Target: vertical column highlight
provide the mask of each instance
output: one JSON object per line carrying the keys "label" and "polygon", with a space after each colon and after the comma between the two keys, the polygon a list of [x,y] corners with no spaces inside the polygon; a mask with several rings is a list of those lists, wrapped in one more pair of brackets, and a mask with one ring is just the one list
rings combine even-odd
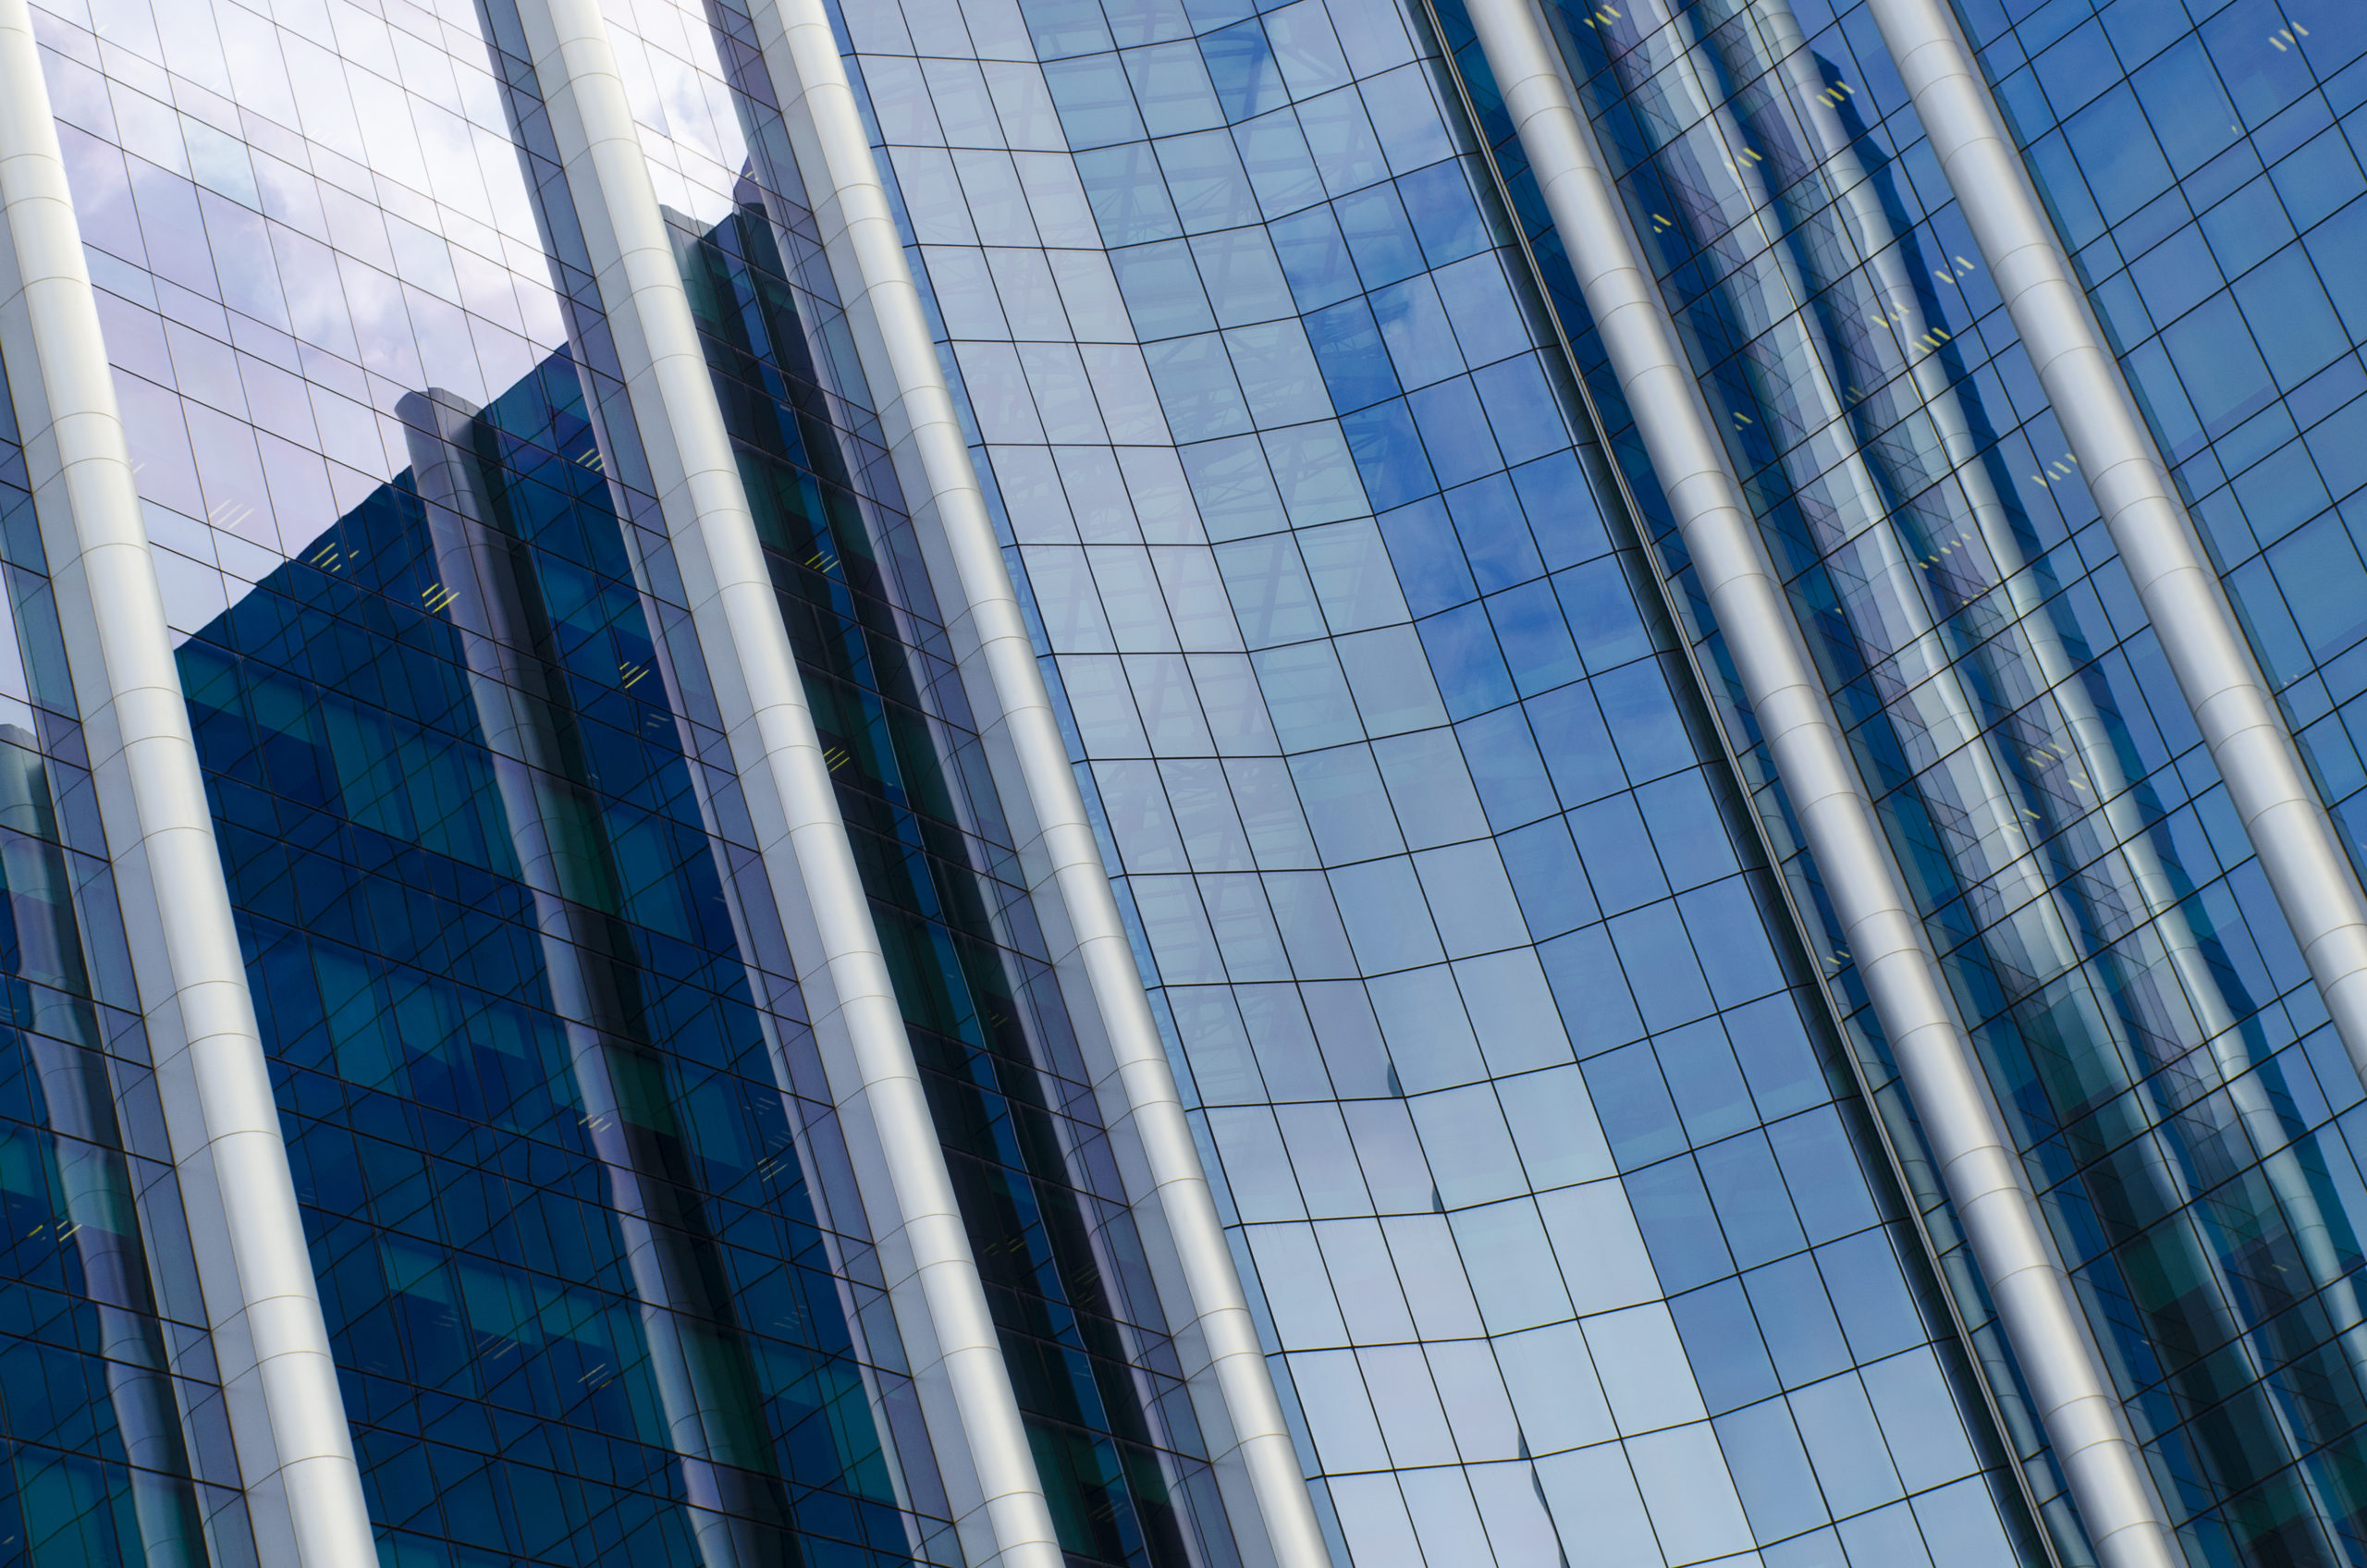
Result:
{"label": "vertical column highlight", "polygon": [[1096,1088],[1177,1329],[1176,1339],[1229,1505],[1249,1550],[1261,1541],[1282,1568],[1319,1568],[1330,1561],[1238,1278],[991,521],[832,30],[819,0],[753,0],[751,10],[857,347],[949,622],[967,692],[984,720],[987,751],[1054,960],[1097,1074]]}
{"label": "vertical column highlight", "polygon": [[2080,288],[1955,20],[1936,0],[1872,0],[1870,8],[2069,443],[2165,653],[2353,1065],[2367,1078],[2367,902],[2279,711]]}
{"label": "vertical column highlight", "polygon": [[266,1562],[307,1568],[368,1568],[377,1558],[196,753],[26,0],[0,1],[0,330],[94,776],[142,1005],[257,1540]]}
{"label": "vertical column highlight", "polygon": [[2047,1235],[1843,741],[1644,259],[1529,0],[1474,0],[1468,13],[1643,437],[1834,908],[2085,1523],[2107,1568],[2170,1568],[2178,1562],[2136,1446]]}
{"label": "vertical column highlight", "polygon": [[945,1471],[965,1553],[978,1568],[1060,1568],[1061,1551],[876,929],[867,905],[677,263],[597,0],[521,0],[519,8],[657,495],[810,1014],[850,1141],[898,1317]]}

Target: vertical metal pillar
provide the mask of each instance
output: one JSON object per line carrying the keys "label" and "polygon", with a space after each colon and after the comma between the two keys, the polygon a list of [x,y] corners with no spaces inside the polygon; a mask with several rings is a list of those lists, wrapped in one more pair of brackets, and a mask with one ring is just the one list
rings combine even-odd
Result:
{"label": "vertical metal pillar", "polygon": [[1092,830],[832,30],[821,0],[752,0],[750,9],[865,372],[949,622],[948,628],[1061,983],[1097,1077],[1096,1092],[1141,1224],[1217,1473],[1244,1550],[1286,1568],[1323,1568],[1331,1561]]}
{"label": "vertical metal pillar", "polygon": [[965,1552],[975,1568],[1061,1568],[1061,1551],[798,670],[683,284],[597,0],[520,0],[518,9],[627,386],[628,397],[808,1009],[941,1464]]}
{"label": "vertical metal pillar", "polygon": [[1869,6],[2144,608],[2354,1067],[2367,1079],[2367,899],[2298,753],[2292,736],[2197,537],[2115,356],[2109,350],[1969,49],[1942,0],[1872,0]]}
{"label": "vertical metal pillar", "polygon": [[1628,402],[1839,920],[2058,1460],[2105,1568],[2174,1568],[2178,1557],[2119,1405],[1942,980],[1938,967],[1775,577],[1649,267],[1531,0],[1471,0],[1469,15]]}
{"label": "vertical metal pillar", "polygon": [[259,1548],[267,1562],[312,1568],[373,1568],[377,1559],[194,743],[26,0],[0,0],[0,333],[117,885],[126,929]]}

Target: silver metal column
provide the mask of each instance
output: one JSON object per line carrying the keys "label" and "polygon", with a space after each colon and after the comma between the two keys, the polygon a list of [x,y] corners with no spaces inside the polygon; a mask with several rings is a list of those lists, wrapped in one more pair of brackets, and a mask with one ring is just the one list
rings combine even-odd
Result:
{"label": "silver metal column", "polygon": [[1784,599],[1650,270],[1530,0],[1471,0],[1470,18],[1672,508],[1830,896],[2052,1443],[2105,1568],[2170,1568],[2178,1562],[2140,1457],[1999,1119]]}
{"label": "silver metal column", "polygon": [[859,353],[939,597],[1002,801],[1125,1178],[1242,1548],[1285,1568],[1322,1568],[1330,1560],[1235,1269],[982,494],[835,37],[820,0],[752,0],[750,10]]}
{"label": "silver metal column", "polygon": [[267,1562],[313,1568],[373,1568],[377,1560],[204,790],[26,0],[0,0],[0,200],[7,230],[0,248],[0,333],[119,890],[122,910],[259,1548]]}
{"label": "silver metal column", "polygon": [[2095,500],[2353,1064],[2367,1078],[2367,900],[2298,754],[2288,729],[2195,534],[2115,358],[2109,351],[1968,46],[1941,0],[1870,0],[1870,10]]}
{"label": "silver metal column", "polygon": [[[1767,51],[1755,64],[1774,72],[1828,175],[1884,317],[1895,330],[1875,335],[1874,343],[1914,385],[1940,444],[1943,461],[1962,485],[1979,537],[1996,570],[1999,606],[2065,720],[2053,743],[2086,778],[2111,849],[2070,879],[2075,886],[2092,885],[2102,905],[2140,913],[2152,925],[2166,1004],[2182,997],[2187,1011],[2172,1010],[2171,1026],[2182,1047],[2207,1056],[2237,1117],[2263,1151],[2259,1168],[2286,1219],[2312,1288],[2322,1291],[2351,1373],[2367,1388],[2367,1318],[2356,1282],[2344,1268],[2332,1222],[2286,1126],[2221,983],[2203,952],[2106,724],[2060,634],[1993,482],[1956,387],[1939,354],[1913,352],[1930,329],[1901,246],[1787,0],[1755,0],[1748,11],[1766,29]],[[2270,1422],[2296,1458],[2309,1447],[2271,1396]],[[2181,1205],[2193,1201],[2184,1181],[2164,1169],[2158,1178]],[[2250,1354],[2246,1328],[2234,1321],[2226,1338]],[[2206,1256],[2194,1267],[2225,1279],[2225,1267]]]}
{"label": "silver metal column", "polygon": [[597,0],[520,0],[519,9],[699,638],[848,1143],[969,1560],[977,1568],[1060,1568],[1061,1553],[799,674]]}
{"label": "silver metal column", "polygon": [[2202,950],[2105,722],[2063,640],[1992,480],[1957,392],[1939,354],[1911,351],[1930,330],[1900,243],[1787,0],[1757,0],[1748,10],[1766,28],[1767,57],[1756,63],[1774,71],[1828,174],[1892,333],[1877,334],[1874,341],[1913,382],[1938,438],[1946,466],[1961,482],[1980,538],[1995,568],[2003,602],[2042,683],[2063,711],[2065,723],[2056,743],[2085,774],[2113,849],[2085,870],[2108,899],[2152,922],[2160,960],[2191,1012],[2171,1020],[2182,1045],[2204,1048],[2237,1115],[2263,1150],[2262,1173],[2284,1211],[2312,1288],[2324,1291],[2348,1361],[2367,1388],[2367,1317],[2356,1282],[2343,1267],[2333,1224],[2285,1127],[2221,983]]}

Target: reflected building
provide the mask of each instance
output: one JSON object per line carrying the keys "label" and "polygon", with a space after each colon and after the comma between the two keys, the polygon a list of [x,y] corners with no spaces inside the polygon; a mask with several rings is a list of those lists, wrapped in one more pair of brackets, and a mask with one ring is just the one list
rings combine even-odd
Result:
{"label": "reflected building", "polygon": [[0,1561],[31,1564],[1071,1568],[2367,1568],[2367,12],[2334,0],[0,0]]}

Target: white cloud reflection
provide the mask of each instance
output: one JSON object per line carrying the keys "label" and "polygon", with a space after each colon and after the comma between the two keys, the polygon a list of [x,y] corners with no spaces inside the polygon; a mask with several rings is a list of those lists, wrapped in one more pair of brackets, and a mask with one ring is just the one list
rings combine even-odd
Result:
{"label": "white cloud reflection", "polygon": [[[395,403],[406,392],[435,385],[487,402],[565,342],[561,315],[487,50],[470,0],[435,0],[436,38],[409,32],[343,0],[36,0],[40,33],[143,495],[163,562],[169,621],[186,634],[407,464]],[[102,76],[99,40],[133,57]]]}

